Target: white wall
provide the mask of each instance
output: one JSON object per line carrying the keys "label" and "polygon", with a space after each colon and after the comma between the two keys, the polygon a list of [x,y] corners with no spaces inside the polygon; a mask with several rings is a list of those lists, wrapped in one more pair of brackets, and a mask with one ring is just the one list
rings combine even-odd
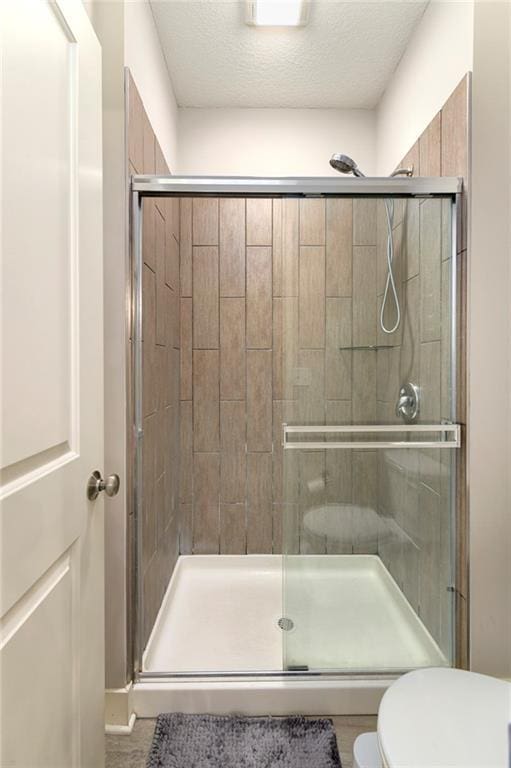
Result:
{"label": "white wall", "polygon": [[472,0],[431,0],[377,108],[376,150],[378,175],[386,175],[392,171],[415,142],[466,73],[472,70],[473,56],[473,22],[474,4]]}
{"label": "white wall", "polygon": [[187,108],[179,110],[178,172],[184,174],[298,176],[321,176],[335,174],[328,162],[333,152],[343,152],[353,157],[367,175],[375,172],[375,116],[372,110],[307,109],[230,109],[226,108],[210,109]]}
{"label": "white wall", "polygon": [[125,4],[124,29],[124,63],[130,70],[140,94],[150,121],[170,170],[174,172],[177,165],[177,115],[178,109],[166,63],[160,43],[151,8],[147,0],[139,0],[135,2],[128,0]]}
{"label": "white wall", "polygon": [[472,83],[472,139],[471,232],[468,332],[469,387],[468,449],[470,530],[470,589],[471,667],[476,671],[511,678],[511,310],[511,235],[509,217],[511,206],[511,116],[511,4],[499,2],[477,2],[475,9],[474,68]]}
{"label": "white wall", "polygon": [[85,5],[102,47],[103,85],[104,207],[105,435],[105,461],[104,474],[118,473],[122,479],[120,493],[108,503],[105,518],[105,572],[106,688],[120,688],[126,683],[128,651],[126,633],[127,617],[127,458],[128,430],[126,397],[127,339],[126,289],[128,282],[128,230],[126,193],[124,67],[130,67],[165,157],[171,169],[176,166],[177,136],[177,107],[149,4],[144,0],[88,0]]}
{"label": "white wall", "polygon": [[127,535],[126,526],[127,479],[126,462],[127,428],[126,385],[126,284],[128,268],[126,230],[126,177],[124,139],[124,14],[122,2],[87,2],[87,9],[102,48],[103,100],[103,169],[104,191],[103,198],[104,216],[104,304],[105,444],[105,464],[102,474],[118,473],[121,479],[120,493],[105,506],[105,666],[107,687],[120,687],[125,684],[127,663],[126,610],[127,577],[126,560]]}
{"label": "white wall", "polygon": [[376,110],[303,109],[179,109],[178,172],[186,174],[323,175],[332,173],[324,161],[335,151],[342,151],[355,158],[366,173],[384,175],[391,171],[411,147],[466,73],[472,70],[473,54],[473,0],[432,0],[418,26]]}

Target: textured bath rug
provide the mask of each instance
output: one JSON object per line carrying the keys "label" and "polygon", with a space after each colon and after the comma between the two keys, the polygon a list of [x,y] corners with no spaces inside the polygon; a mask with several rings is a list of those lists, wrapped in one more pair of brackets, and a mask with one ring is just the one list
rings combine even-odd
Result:
{"label": "textured bath rug", "polygon": [[306,719],[302,717],[289,717],[283,718],[172,714],[161,714],[157,720],[151,749],[146,768],[341,768],[341,764],[333,724],[329,719]]}

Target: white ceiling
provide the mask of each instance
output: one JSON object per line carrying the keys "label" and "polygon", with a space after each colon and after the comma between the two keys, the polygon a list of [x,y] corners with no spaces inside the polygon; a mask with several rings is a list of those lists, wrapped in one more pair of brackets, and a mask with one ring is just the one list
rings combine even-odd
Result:
{"label": "white ceiling", "polygon": [[246,107],[373,108],[378,102],[388,83],[427,4],[424,0],[382,0],[342,2],[338,0],[313,0],[309,23],[306,27],[276,29],[249,27],[244,22],[245,0],[150,0],[178,104],[185,107]]}

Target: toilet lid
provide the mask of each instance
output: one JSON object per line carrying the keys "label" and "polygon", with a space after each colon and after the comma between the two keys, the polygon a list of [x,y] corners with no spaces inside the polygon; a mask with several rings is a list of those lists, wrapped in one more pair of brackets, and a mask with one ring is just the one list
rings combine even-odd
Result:
{"label": "toilet lid", "polygon": [[387,690],[382,699],[378,715],[378,739],[381,753],[387,768],[510,768],[508,732],[511,715],[511,684],[494,678],[460,670],[433,668],[414,671],[403,676]]}

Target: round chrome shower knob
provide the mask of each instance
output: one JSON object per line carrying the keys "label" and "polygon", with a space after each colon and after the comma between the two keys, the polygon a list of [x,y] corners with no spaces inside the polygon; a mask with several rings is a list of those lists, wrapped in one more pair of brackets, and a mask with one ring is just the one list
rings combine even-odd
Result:
{"label": "round chrome shower knob", "polygon": [[406,423],[415,422],[419,414],[420,404],[420,391],[418,386],[410,382],[408,382],[399,389],[399,398],[396,405],[396,415],[402,417]]}

